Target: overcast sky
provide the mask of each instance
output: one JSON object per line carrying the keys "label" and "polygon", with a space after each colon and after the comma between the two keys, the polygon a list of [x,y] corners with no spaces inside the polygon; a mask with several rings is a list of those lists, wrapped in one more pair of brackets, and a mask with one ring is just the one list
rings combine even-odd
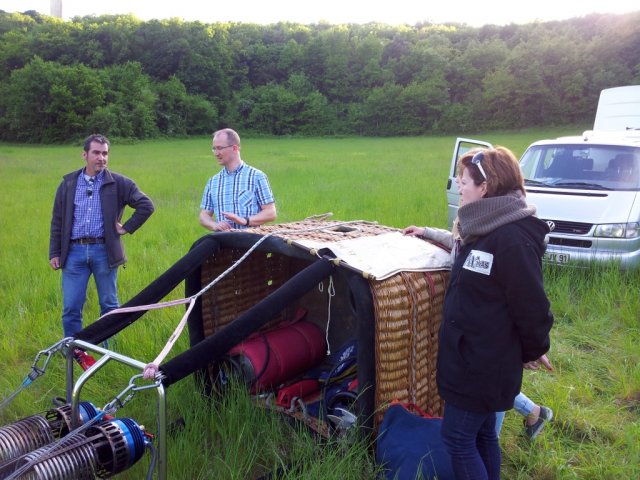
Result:
{"label": "overcast sky", "polygon": [[[222,2],[202,0],[180,0],[173,2],[166,0],[61,0],[64,20],[76,16],[132,13],[142,20],[169,18],[175,17],[190,21],[198,20],[208,23],[223,21],[237,21],[266,24],[281,21],[290,21],[300,23],[316,23],[322,21],[333,23],[353,23],[382,22],[394,25],[404,23],[412,25],[423,20],[434,23],[456,22],[476,26],[491,24],[527,23],[535,21],[559,20],[584,16],[590,13],[612,13],[619,14],[640,10],[640,0],[540,0],[525,2],[508,2],[504,0],[460,0],[456,1],[410,0],[326,0],[316,1],[294,0],[236,0],[229,2]],[[50,0],[0,0],[0,9],[11,12],[34,10],[47,15],[51,14]]]}

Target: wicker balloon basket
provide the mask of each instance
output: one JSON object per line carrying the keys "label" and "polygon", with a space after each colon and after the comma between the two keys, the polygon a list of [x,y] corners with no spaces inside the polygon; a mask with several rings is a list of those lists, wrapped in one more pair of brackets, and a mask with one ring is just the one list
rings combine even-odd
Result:
{"label": "wicker balloon basket", "polygon": [[[415,404],[440,416],[444,408],[436,387],[436,358],[444,295],[449,276],[448,269],[420,272],[400,271],[381,281],[341,260],[333,258],[335,268],[329,277],[319,282],[316,287],[283,307],[276,315],[260,327],[263,332],[290,320],[302,309],[306,312],[306,320],[315,323],[325,332],[329,350],[335,350],[354,338],[358,343],[358,376],[360,391],[358,414],[364,423],[375,429],[381,421],[384,407],[394,399]],[[204,260],[199,271],[199,281],[190,287],[193,292],[219,278],[217,283],[202,296],[201,304],[190,320],[190,337],[193,344],[230,326],[242,314],[282,287],[294,276],[321,257],[331,257],[328,252],[308,246],[308,240],[331,243],[337,240],[374,236],[398,230],[368,222],[321,222],[308,220],[222,234],[213,234],[222,246],[215,254]],[[214,382],[214,367],[209,367],[209,380]],[[250,250],[260,239],[264,240],[256,249]]]}

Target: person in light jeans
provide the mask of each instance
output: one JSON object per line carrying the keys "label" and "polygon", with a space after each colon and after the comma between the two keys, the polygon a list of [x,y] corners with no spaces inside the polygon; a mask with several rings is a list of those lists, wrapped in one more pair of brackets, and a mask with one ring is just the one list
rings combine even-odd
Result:
{"label": "person in light jeans", "polygon": [[[554,415],[551,408],[537,404],[527,397],[524,393],[520,392],[515,398],[513,408],[521,415],[525,417],[524,422],[525,433],[530,440],[534,440],[542,430],[547,422],[552,421]],[[524,368],[533,370],[537,370],[540,365],[544,366],[548,371],[552,371],[552,366],[547,356],[543,355],[538,361],[525,363]],[[496,421],[495,428],[496,434],[499,438],[504,418],[506,412],[496,412]]]}
{"label": "person in light jeans", "polygon": [[[65,175],[56,192],[50,228],[49,263],[54,270],[62,270],[63,311],[62,322],[65,337],[71,337],[83,328],[83,312],[89,278],[93,275],[96,284],[101,316],[118,307],[117,286],[117,268],[127,261],[122,240],[124,234],[132,234],[145,223],[155,208],[150,198],[143,193],[132,180],[107,168],[110,150],[110,142],[104,135],[94,134],[85,139],[83,149],[84,168]],[[126,206],[133,209],[132,215],[124,222],[123,215]]]}

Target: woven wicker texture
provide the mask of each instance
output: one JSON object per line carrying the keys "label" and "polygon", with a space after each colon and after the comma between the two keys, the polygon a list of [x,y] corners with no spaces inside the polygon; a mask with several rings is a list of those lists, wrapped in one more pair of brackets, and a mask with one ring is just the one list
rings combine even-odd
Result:
{"label": "woven wicker texture", "polygon": [[[438,331],[442,318],[442,308],[449,272],[443,270],[434,272],[403,272],[381,281],[369,280],[374,304],[376,330],[375,351],[376,381],[376,427],[382,421],[382,408],[393,399],[414,403],[423,409],[438,415],[443,413],[443,404],[438,395],[435,379],[435,369],[438,341]],[[314,257],[310,255],[309,262],[280,254],[255,251],[202,297],[202,314],[205,337],[215,333],[264,298],[313,261]],[[330,242],[347,238],[356,238],[391,232],[397,229],[364,222],[330,222],[304,221],[286,224],[271,225],[245,231],[276,236],[289,241],[308,239]],[[202,286],[210,283],[241,257],[246,251],[233,249],[223,249],[202,264]],[[267,328],[293,315],[293,311],[286,311],[264,328]],[[349,292],[336,292],[345,295]]]}
{"label": "woven wicker texture", "polygon": [[328,242],[333,242],[353,238],[359,238],[368,236],[372,236],[395,231],[399,229],[376,224],[372,222],[360,221],[320,221],[306,220],[304,221],[294,222],[285,224],[269,225],[264,225],[259,228],[248,229],[244,231],[262,234],[272,234],[290,241],[300,240],[304,239]]}
{"label": "woven wicker texture", "polygon": [[439,416],[443,413],[443,404],[437,392],[435,370],[438,344],[438,332],[442,317],[442,308],[449,272],[440,271],[423,273],[411,272],[403,272],[385,280],[371,283],[376,321],[376,405],[378,409],[376,416],[376,425],[382,420],[383,406],[394,399],[415,404]]}
{"label": "woven wicker texture", "polygon": [[[202,316],[205,336],[209,336],[226,326],[242,313],[259,302],[271,293],[276,290],[291,277],[309,265],[302,260],[274,253],[266,253],[258,251],[254,252],[202,296]],[[222,249],[214,256],[206,260],[202,265],[201,276],[203,286],[218,278],[222,273],[244,255],[245,251],[233,249]],[[289,318],[290,311],[286,310],[264,328],[279,322],[284,318]]]}

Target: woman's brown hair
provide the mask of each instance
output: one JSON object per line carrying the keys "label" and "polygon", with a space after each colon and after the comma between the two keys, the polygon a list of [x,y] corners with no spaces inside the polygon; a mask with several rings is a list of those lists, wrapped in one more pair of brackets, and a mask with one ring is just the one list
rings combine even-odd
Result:
{"label": "woman's brown hair", "polygon": [[489,149],[475,149],[471,150],[462,156],[458,161],[457,169],[460,176],[467,167],[476,185],[479,185],[486,181],[487,183],[487,192],[486,197],[492,197],[505,195],[514,190],[518,190],[525,196],[524,179],[518,161],[514,154],[507,147],[496,146],[495,148]]}

